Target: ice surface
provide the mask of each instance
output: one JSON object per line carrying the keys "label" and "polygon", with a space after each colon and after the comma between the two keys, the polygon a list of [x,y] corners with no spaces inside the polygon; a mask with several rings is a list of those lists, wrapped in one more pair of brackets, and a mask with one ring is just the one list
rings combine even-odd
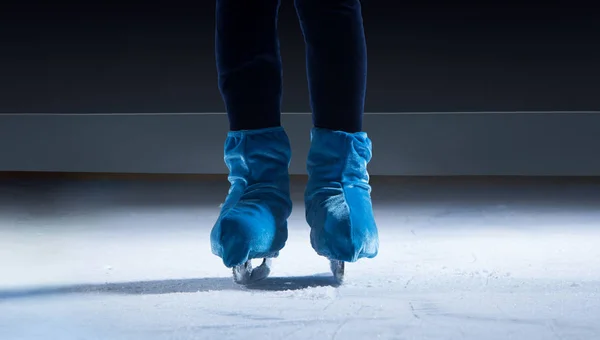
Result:
{"label": "ice surface", "polygon": [[0,339],[432,339],[600,339],[600,187],[596,184],[454,182],[419,180],[374,185],[376,212],[380,227],[381,249],[378,258],[346,265],[346,284],[337,288],[330,274],[328,261],[315,255],[310,247],[308,229],[304,222],[300,185],[295,190],[295,209],[290,221],[290,241],[273,266],[272,277],[253,287],[243,288],[232,283],[231,272],[209,251],[209,233],[227,186],[208,183],[143,183],[2,183],[0,189]]}

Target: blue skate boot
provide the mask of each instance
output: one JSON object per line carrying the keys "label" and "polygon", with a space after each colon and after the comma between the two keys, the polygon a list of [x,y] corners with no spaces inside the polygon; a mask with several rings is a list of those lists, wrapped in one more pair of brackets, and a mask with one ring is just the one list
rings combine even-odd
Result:
{"label": "blue skate boot", "polygon": [[361,258],[372,258],[377,255],[379,244],[378,232],[374,217],[370,194],[371,190],[367,166],[372,156],[372,143],[365,132],[349,133],[319,128],[313,128],[311,135],[311,146],[308,157],[307,166],[309,178],[305,193],[306,219],[311,229],[310,239],[313,249],[320,255],[328,258],[331,263],[331,269],[336,278],[341,281],[344,274],[344,262],[354,262]]}
{"label": "blue skate boot", "polygon": [[[292,205],[290,197],[290,183],[288,171],[291,155],[289,139],[282,127],[257,130],[233,131],[228,133],[225,144],[225,162],[229,170],[228,180],[231,184],[227,197],[221,208],[220,215],[210,234],[212,252],[222,258],[224,265],[233,269],[234,279],[237,283],[246,284],[267,277],[270,271],[270,258],[277,257],[287,241],[287,218],[291,215]],[[249,261],[256,258],[264,258],[263,265],[253,270]]]}

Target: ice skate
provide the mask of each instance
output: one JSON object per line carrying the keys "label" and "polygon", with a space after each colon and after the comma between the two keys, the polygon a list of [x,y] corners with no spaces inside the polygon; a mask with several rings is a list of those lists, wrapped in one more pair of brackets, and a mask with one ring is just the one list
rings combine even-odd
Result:
{"label": "ice skate", "polygon": [[[230,190],[221,209],[220,215],[211,232],[211,247],[214,254],[221,257],[225,266],[233,269],[234,281],[241,284],[248,284],[265,278],[270,274],[271,258],[277,257],[284,246],[288,238],[287,219],[291,215],[292,203],[290,198],[288,169],[291,155],[289,140],[282,127],[267,129],[229,132],[225,144],[225,162],[229,169]],[[254,259],[264,259],[262,265],[253,269],[250,261]]]}
{"label": "ice skate", "polygon": [[377,255],[379,245],[378,232],[374,217],[370,194],[369,176],[367,170],[367,165],[372,156],[371,142],[365,132],[353,133],[316,128],[311,133],[311,146],[308,157],[307,167],[309,178],[305,193],[306,219],[311,229],[310,239],[313,249],[320,255],[329,259],[332,273],[339,282],[343,281],[345,272],[345,262],[355,262],[362,258],[372,258]]}

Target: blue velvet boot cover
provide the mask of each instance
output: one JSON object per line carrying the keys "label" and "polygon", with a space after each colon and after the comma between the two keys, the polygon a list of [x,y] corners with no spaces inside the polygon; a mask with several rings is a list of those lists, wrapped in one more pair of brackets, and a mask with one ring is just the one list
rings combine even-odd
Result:
{"label": "blue velvet boot cover", "polygon": [[210,236],[212,252],[222,258],[224,265],[231,268],[254,258],[277,257],[288,239],[287,220],[291,213],[292,205],[290,197],[290,183],[288,171],[291,155],[289,139],[282,127],[255,130],[232,131],[228,133],[225,144],[225,162],[229,170],[230,189]]}
{"label": "blue velvet boot cover", "polygon": [[313,128],[311,135],[311,146],[308,157],[307,166],[309,178],[305,193],[306,219],[311,229],[310,237],[312,246],[317,253],[332,260],[354,262],[361,258],[372,258],[377,255],[379,244],[378,232],[374,217],[370,193],[369,176],[366,167],[372,156],[372,143],[365,132],[350,133],[319,128]]}

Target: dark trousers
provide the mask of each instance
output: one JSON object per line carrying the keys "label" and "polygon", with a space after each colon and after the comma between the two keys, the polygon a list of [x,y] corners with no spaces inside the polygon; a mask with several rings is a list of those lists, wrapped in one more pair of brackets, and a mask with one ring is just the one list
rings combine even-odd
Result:
{"label": "dark trousers", "polygon": [[[280,126],[282,91],[282,64],[279,48],[277,21],[280,0],[217,0],[216,13],[216,55],[219,86],[225,104],[231,131],[267,128]],[[366,85],[367,55],[360,0],[295,0],[295,5],[305,40],[310,101],[315,127],[352,132],[361,131]]]}

